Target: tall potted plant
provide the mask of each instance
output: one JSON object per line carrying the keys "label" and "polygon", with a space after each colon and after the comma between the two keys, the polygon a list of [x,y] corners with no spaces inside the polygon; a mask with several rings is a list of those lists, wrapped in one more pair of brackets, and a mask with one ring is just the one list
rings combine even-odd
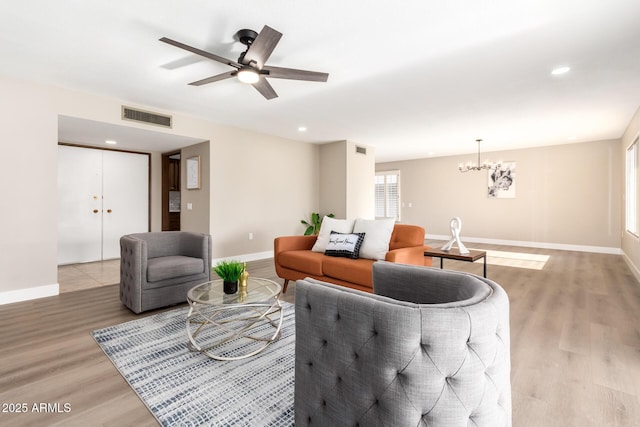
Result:
{"label": "tall potted plant", "polygon": [[244,265],[239,261],[232,260],[228,261],[221,261],[212,269],[223,281],[223,289],[226,294],[232,294],[237,292],[238,286],[238,281],[244,269]]}
{"label": "tall potted plant", "polygon": [[[311,214],[310,223],[305,220],[301,220],[301,224],[305,225],[307,227],[304,233],[305,236],[310,235],[316,235],[319,233],[323,217],[318,213],[315,212]],[[325,215],[328,217],[333,218],[335,214],[329,213],[331,214]]]}

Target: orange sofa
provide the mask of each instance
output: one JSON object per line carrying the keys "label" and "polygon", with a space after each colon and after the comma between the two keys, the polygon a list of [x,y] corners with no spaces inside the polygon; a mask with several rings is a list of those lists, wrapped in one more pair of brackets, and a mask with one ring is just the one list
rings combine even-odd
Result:
{"label": "orange sofa", "polygon": [[[279,237],[274,240],[274,258],[276,274],[284,280],[283,293],[287,291],[288,281],[302,279],[309,277],[368,292],[373,292],[372,285],[372,265],[376,260],[363,258],[355,259],[328,256],[311,250],[318,236],[312,236],[287,236]],[[403,264],[424,265],[431,266],[431,258],[424,258],[424,247],[425,229],[419,226],[402,224],[395,224],[389,244],[389,249],[384,260]]]}

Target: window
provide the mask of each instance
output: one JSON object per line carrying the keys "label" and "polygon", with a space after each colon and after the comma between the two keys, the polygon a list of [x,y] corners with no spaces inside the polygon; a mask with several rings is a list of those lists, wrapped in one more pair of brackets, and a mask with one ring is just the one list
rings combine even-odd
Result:
{"label": "window", "polygon": [[637,137],[633,144],[626,150],[626,230],[634,235],[638,235],[637,224],[637,178],[638,156],[638,139]]}
{"label": "window", "polygon": [[375,178],[375,214],[376,218],[388,218],[392,217],[399,221],[400,219],[400,171],[385,171],[383,172],[377,172]]}

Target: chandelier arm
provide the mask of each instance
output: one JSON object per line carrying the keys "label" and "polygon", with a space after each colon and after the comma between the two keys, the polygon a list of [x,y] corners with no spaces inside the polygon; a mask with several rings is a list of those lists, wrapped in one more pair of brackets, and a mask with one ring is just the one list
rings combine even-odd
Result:
{"label": "chandelier arm", "polygon": [[480,154],[481,150],[481,143],[482,139],[477,139],[478,146],[477,159],[477,164],[473,165],[470,161],[465,165],[459,164],[458,170],[463,173],[470,171],[477,171],[491,169],[492,165],[488,161],[484,164],[481,163],[481,158]]}

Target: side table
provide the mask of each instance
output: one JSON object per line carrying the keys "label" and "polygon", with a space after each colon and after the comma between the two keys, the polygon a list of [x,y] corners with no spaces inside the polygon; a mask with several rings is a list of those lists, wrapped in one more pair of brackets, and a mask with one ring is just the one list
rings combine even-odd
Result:
{"label": "side table", "polygon": [[483,275],[486,279],[487,275],[486,251],[469,250],[469,254],[460,254],[458,248],[453,248],[448,251],[444,251],[440,249],[432,248],[427,249],[425,246],[424,256],[436,257],[440,258],[440,268],[443,269],[443,260],[448,259],[464,261],[469,262],[474,262],[479,259],[484,258]]}

